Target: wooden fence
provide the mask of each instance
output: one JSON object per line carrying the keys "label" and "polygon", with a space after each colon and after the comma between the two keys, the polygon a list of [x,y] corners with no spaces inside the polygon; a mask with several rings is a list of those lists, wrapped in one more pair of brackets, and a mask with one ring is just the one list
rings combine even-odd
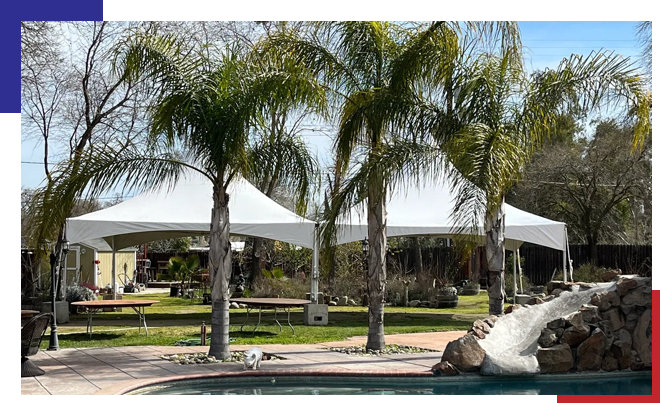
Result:
{"label": "wooden fence", "polygon": [[[478,270],[480,279],[485,279],[486,266],[485,249],[481,246],[476,249],[475,255],[471,262],[459,265],[450,247],[422,248],[422,267],[437,277],[446,276],[453,277],[457,280],[468,278],[471,272]],[[651,245],[597,245],[598,266],[621,270],[625,274],[651,275]],[[562,252],[549,248],[535,245],[525,244],[520,249],[520,255],[524,262],[523,272],[533,284],[542,285],[550,281],[554,273],[562,272]],[[388,255],[388,270],[404,271],[408,273],[413,273],[416,259],[414,248],[404,248]],[[569,250],[574,270],[588,262],[588,245],[571,245]],[[510,256],[512,252],[507,251],[506,256]]]}
{"label": "wooden fence", "polygon": [[[471,273],[479,272],[478,278],[485,284],[486,264],[484,247],[479,246],[471,260],[460,265],[456,255],[451,247],[422,248],[422,269],[430,271],[434,277],[447,277],[456,281],[469,278]],[[651,245],[597,245],[599,266],[615,269],[621,269],[624,274],[630,274],[651,275]],[[554,273],[562,272],[562,252],[557,250],[535,245],[526,244],[520,247],[520,255],[524,262],[523,272],[533,284],[543,285],[550,281]],[[414,248],[405,248],[394,251],[388,251],[387,258],[388,273],[404,274],[413,274],[416,260]],[[588,262],[588,245],[570,245],[570,255],[575,269]],[[175,253],[148,253],[153,268],[167,260]],[[200,258],[200,266],[207,267],[208,261],[208,252],[177,253],[184,258],[191,254],[198,254]],[[240,272],[240,262],[235,257],[232,261],[234,276]],[[507,259],[512,253],[507,251]]]}

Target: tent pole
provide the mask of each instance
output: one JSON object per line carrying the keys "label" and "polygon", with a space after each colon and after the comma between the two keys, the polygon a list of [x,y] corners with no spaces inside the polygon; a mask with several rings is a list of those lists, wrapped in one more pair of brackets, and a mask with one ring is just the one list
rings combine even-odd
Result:
{"label": "tent pole", "polygon": [[564,237],[565,237],[563,244],[562,262],[563,272],[563,281],[566,282],[567,280],[567,276],[566,257],[566,246],[567,242],[566,237],[566,230],[565,228],[565,233]]}
{"label": "tent pole", "polygon": [[316,224],[314,232],[314,238],[312,262],[312,269],[311,290],[310,299],[313,304],[318,304],[318,292],[319,270],[319,247],[318,228],[318,224]]}
{"label": "tent pole", "polygon": [[565,226],[566,251],[567,255],[568,266],[569,272],[569,277],[572,283],[573,279],[573,269],[572,262],[570,258],[570,245],[568,239],[567,233],[567,229]]}
{"label": "tent pole", "polygon": [[513,259],[513,301],[514,305],[516,303],[517,289],[516,272],[517,274],[517,246],[514,240]]}
{"label": "tent pole", "polygon": [[116,273],[116,265],[115,244],[115,238],[113,235],[112,240],[112,282],[113,296],[113,300],[117,300],[117,294]]}
{"label": "tent pole", "polygon": [[518,263],[518,275],[521,292],[524,293],[523,284],[522,279],[523,273],[521,265],[521,260],[519,250],[519,246],[521,245],[517,245],[516,251]]}

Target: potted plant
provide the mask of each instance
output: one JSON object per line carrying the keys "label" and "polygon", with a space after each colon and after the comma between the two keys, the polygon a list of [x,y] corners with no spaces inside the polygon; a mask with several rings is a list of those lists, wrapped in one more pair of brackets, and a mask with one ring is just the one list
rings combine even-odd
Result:
{"label": "potted plant", "polygon": [[469,281],[463,286],[462,292],[462,296],[463,295],[467,296],[478,295],[480,291],[480,286],[478,283],[471,280],[467,280]]}
{"label": "potted plant", "polygon": [[170,287],[170,296],[178,296],[180,291],[185,289],[185,283],[188,282],[188,288],[190,288],[193,274],[195,274],[199,268],[199,255],[191,255],[185,260],[180,256],[171,257],[167,265],[168,272],[173,279],[180,282],[178,285]]}
{"label": "potted plant", "polygon": [[446,278],[442,278],[438,280],[434,280],[433,286],[437,291],[436,299],[438,303],[437,308],[452,308],[457,307],[458,303],[458,292],[456,288],[452,286],[450,286]]}

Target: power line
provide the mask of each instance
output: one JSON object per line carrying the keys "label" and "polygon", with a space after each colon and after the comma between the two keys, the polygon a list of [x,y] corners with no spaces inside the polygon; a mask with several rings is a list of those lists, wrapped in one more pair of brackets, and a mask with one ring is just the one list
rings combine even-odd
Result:
{"label": "power line", "polygon": [[[44,162],[26,161],[21,161],[21,164],[34,164],[43,165],[44,163]],[[48,165],[57,165],[57,163],[48,163]]]}

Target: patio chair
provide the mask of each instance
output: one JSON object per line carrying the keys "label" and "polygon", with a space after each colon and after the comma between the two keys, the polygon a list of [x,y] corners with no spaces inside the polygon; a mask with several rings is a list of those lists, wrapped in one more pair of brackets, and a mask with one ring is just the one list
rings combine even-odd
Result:
{"label": "patio chair", "polygon": [[38,351],[44,334],[52,318],[52,313],[44,313],[35,316],[22,328],[21,339],[21,377],[28,377],[42,375],[46,372],[40,368],[28,359],[27,356],[35,355]]}

